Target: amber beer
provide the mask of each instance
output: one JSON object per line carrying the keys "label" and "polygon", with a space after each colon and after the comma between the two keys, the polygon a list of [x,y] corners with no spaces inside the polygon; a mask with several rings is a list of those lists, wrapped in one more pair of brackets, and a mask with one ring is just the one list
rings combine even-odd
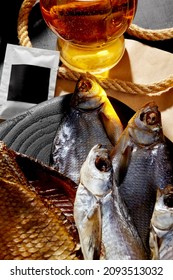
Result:
{"label": "amber beer", "polygon": [[135,0],[90,0],[86,1],[80,0],[76,1],[62,0],[40,0],[40,4],[43,17],[51,30],[58,35],[58,46],[61,54],[61,58],[64,64],[73,69],[79,71],[88,71],[96,73],[102,72],[114,66],[119,61],[123,54],[124,50],[124,39],[122,35],[127,29],[134,17],[136,9],[137,1]]}

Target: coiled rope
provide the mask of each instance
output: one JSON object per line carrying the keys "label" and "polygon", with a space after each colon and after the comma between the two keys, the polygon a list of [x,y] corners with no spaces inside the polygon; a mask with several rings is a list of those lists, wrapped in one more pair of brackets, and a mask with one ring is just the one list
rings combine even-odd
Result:
{"label": "coiled rope", "polygon": [[[167,91],[171,88],[173,88],[173,74],[167,78],[158,82],[151,84],[138,84],[131,82],[121,80],[117,79],[105,78],[99,78],[98,82],[103,88],[116,90],[125,93],[144,95],[159,95]],[[28,31],[28,27],[29,15],[33,7],[39,0],[24,0],[19,11],[18,20],[17,33],[18,31],[18,37],[20,45],[28,47],[33,47],[29,37]],[[173,38],[173,28],[162,29],[154,30],[141,28],[134,24],[131,24],[127,32],[130,35],[142,39],[156,41],[160,40],[164,40]],[[71,70],[64,66],[59,67],[58,76],[59,78],[77,81],[80,75],[80,73]]]}

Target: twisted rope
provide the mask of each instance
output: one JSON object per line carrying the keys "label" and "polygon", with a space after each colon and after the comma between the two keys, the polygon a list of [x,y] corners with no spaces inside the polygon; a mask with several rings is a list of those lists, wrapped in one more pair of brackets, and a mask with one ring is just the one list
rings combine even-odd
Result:
{"label": "twisted rope", "polygon": [[[165,79],[155,83],[146,85],[144,84],[138,84],[127,81],[119,80],[120,79],[103,78],[99,78],[99,79],[96,77],[98,83],[105,89],[110,89],[122,92],[123,93],[129,93],[135,95],[135,94],[144,95],[151,95],[149,96],[155,95],[159,95],[164,92],[173,87],[173,75],[171,75],[171,76]],[[76,81],[80,78],[80,73],[74,71],[67,68],[68,67],[62,66],[64,67],[59,67],[58,77],[64,79],[72,80]]]}
{"label": "twisted rope", "polygon": [[[117,90],[123,93],[137,94],[142,95],[159,95],[173,87],[173,74],[167,78],[158,82],[151,84],[147,85],[141,84],[137,84],[130,82],[116,79],[104,78],[97,79],[99,84],[106,89],[110,89]],[[18,17],[18,25],[17,27],[18,37],[20,45],[28,47],[33,47],[29,37],[28,30],[28,21],[29,15],[33,7],[39,0],[24,0],[21,6]],[[165,29],[154,30],[141,28],[134,24],[131,24],[127,31],[128,34],[141,39],[156,41],[160,40],[164,40],[173,38],[173,28]],[[77,81],[80,75],[80,73],[71,70],[64,66],[59,67],[58,76],[59,78]]]}
{"label": "twisted rope", "polygon": [[20,45],[30,47],[32,47],[32,44],[29,37],[28,32],[28,27],[29,15],[33,7],[37,1],[35,0],[24,0],[22,3],[21,7],[19,11],[17,27],[18,37]]}
{"label": "twisted rope", "polygon": [[127,31],[128,34],[132,36],[136,37],[140,39],[150,40],[153,41],[157,41],[171,39],[173,38],[173,28],[157,29],[156,30],[146,29],[140,27],[134,24],[131,24]]}

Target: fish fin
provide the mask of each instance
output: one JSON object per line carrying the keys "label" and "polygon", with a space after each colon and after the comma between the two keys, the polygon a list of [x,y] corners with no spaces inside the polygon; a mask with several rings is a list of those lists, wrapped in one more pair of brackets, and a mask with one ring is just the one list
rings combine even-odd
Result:
{"label": "fish fin", "polygon": [[83,227],[83,232],[81,240],[81,244],[82,250],[84,257],[84,259],[94,259],[92,260],[100,259],[101,241],[101,213],[100,204],[98,203],[96,203],[95,207],[88,213],[85,219],[85,221],[83,221],[83,224],[85,224],[85,227]]}
{"label": "fish fin", "polygon": [[122,155],[120,159],[119,165],[119,169],[118,184],[120,185],[123,181],[126,175],[128,168],[131,158],[132,147],[128,145],[122,153]]}
{"label": "fish fin", "polygon": [[106,132],[113,146],[116,144],[120,136],[123,131],[123,126],[120,120],[111,103],[108,99],[106,99],[99,113],[99,115],[104,126]]}

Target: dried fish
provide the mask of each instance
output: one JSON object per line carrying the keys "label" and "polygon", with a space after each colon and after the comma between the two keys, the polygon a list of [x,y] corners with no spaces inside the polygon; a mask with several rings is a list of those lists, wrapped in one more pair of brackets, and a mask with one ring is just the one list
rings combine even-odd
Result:
{"label": "dried fish", "polygon": [[69,110],[62,120],[62,121],[57,131],[52,148],[51,165],[56,168],[61,173],[68,177],[78,184],[79,182],[79,175],[81,166],[92,147],[97,144],[100,143],[112,148],[117,141],[123,129],[121,122],[102,87],[97,83],[94,77],[89,74],[83,74],[78,81],[73,95],[72,96]]}
{"label": "dried fish", "polygon": [[146,255],[143,246],[134,226],[127,213],[126,208],[121,199],[118,192],[118,189],[114,189],[114,195],[113,192],[113,177],[112,179],[113,172],[111,160],[110,161],[108,150],[100,145],[96,145],[91,150],[88,155],[86,160],[82,166],[81,170],[80,183],[77,190],[74,206],[74,217],[79,234],[82,251],[85,259],[106,259],[113,260],[120,259],[124,260],[131,259],[145,259]]}
{"label": "dried fish", "polygon": [[156,198],[157,187],[162,188],[167,184],[171,184],[173,180],[172,163],[170,159],[169,150],[166,144],[166,141],[162,131],[161,116],[157,106],[154,102],[150,102],[136,112],[129,122],[126,128],[121,135],[117,144],[111,152],[111,158],[113,159],[114,179],[119,188],[120,193],[123,200],[126,204],[139,234],[148,253],[148,256],[150,254],[149,243],[149,234],[150,222]]}
{"label": "dried fish", "polygon": [[163,189],[158,189],[157,192],[157,197],[152,217],[151,222],[150,242],[150,246],[152,254],[152,259],[159,260],[173,260],[173,185],[168,185]]}
{"label": "dried fish", "polygon": [[[58,172],[32,159],[8,149],[4,143],[0,141],[0,210],[1,214],[0,219],[0,231],[1,235],[0,242],[1,249],[0,254],[0,259],[6,259],[10,260],[21,259],[44,259],[80,259],[83,257],[77,247],[78,243],[78,235],[74,225],[73,216],[73,206],[76,189],[76,185],[70,180]],[[70,209],[70,216],[67,210]],[[52,196],[52,191],[54,195]]]}

